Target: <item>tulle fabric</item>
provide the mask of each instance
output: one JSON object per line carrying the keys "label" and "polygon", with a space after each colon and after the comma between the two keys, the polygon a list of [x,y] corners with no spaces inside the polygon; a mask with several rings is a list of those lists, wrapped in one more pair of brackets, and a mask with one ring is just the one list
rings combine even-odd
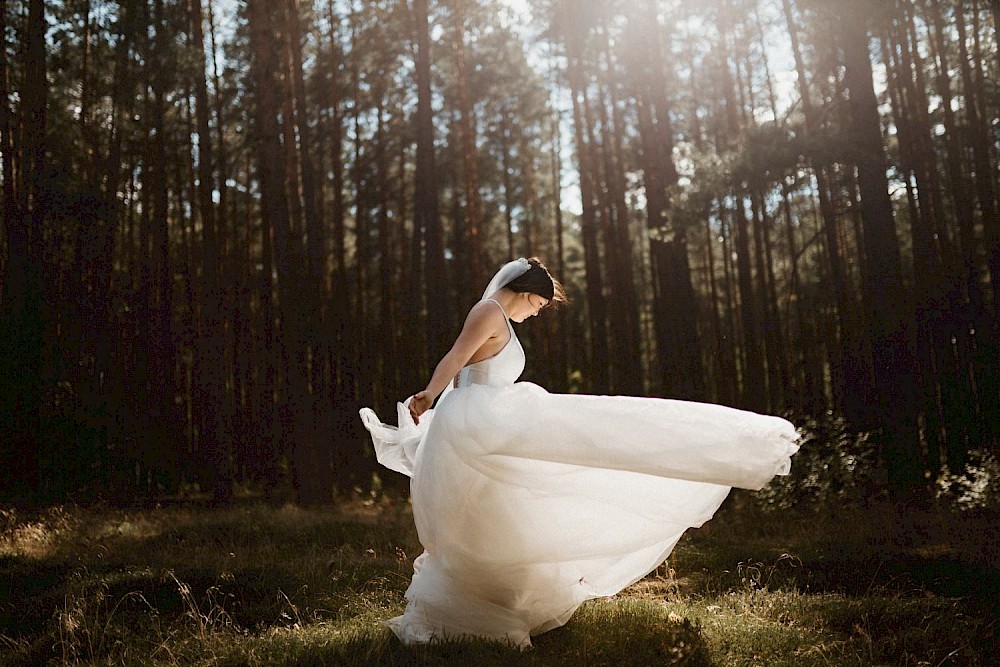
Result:
{"label": "tulle fabric", "polygon": [[649,398],[551,394],[535,384],[514,381],[523,367],[523,354],[511,328],[511,344],[464,376],[464,383],[441,398],[436,409],[414,425],[403,403],[398,406],[398,429],[380,423],[371,411],[362,411],[382,464],[410,475],[414,518],[424,553],[416,560],[405,613],[387,623],[405,644],[468,635],[502,640],[527,648],[531,636],[564,624],[584,600],[614,594],[661,565],[686,529],[701,525],[715,513],[732,487],[759,489],[777,474],[787,473],[798,434],[786,420],[711,404]]}

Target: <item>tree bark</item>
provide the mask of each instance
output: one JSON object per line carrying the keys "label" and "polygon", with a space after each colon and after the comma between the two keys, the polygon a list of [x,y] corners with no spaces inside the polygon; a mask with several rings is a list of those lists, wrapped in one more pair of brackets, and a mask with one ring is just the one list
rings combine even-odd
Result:
{"label": "tree bark", "polygon": [[967,33],[964,14],[964,5],[955,7],[955,23],[959,53],[958,69],[960,73],[965,101],[964,107],[972,139],[971,144],[974,168],[974,186],[981,215],[993,293],[994,327],[1000,329],[1000,290],[995,286],[1000,285],[1000,214],[998,214],[995,187],[997,172],[991,161],[989,149],[993,144],[987,124],[988,119],[984,119],[980,113],[977,101],[978,97],[967,46]]}
{"label": "tree bark", "polygon": [[[976,233],[975,202],[963,155],[966,151],[965,132],[961,131],[953,106],[953,96],[949,73],[951,69],[948,50],[944,38],[946,31],[938,3],[929,1],[926,5],[929,36],[929,47],[935,70],[935,88],[942,101],[945,156],[945,175],[953,211],[957,226],[956,275],[952,288],[956,294],[950,296],[952,300],[964,301],[968,313],[957,341],[967,350],[962,353],[964,367],[968,367],[978,391],[978,417],[982,425],[990,429],[995,437],[1000,431],[1000,389],[997,366],[997,341],[984,293],[983,267],[980,262],[982,248]],[[975,405],[970,401],[966,409]],[[983,438],[981,433],[973,438]]]}
{"label": "tree bark", "polygon": [[[857,324],[856,306],[851,294],[850,278],[845,268],[836,207],[830,193],[833,176],[831,165],[824,161],[807,156],[813,164],[815,183],[814,191],[818,202],[823,236],[829,268],[830,286],[834,299],[837,326],[827,338],[833,401],[838,410],[856,427],[871,428],[873,420],[870,414],[870,406],[874,401],[874,393],[871,364],[864,333]],[[798,31],[790,0],[782,0],[782,6],[788,28],[797,77],[796,81],[806,125],[806,138],[811,139],[820,128],[820,122],[814,106],[798,36]]]}
{"label": "tree bark", "polygon": [[452,7],[455,32],[453,46],[457,75],[459,124],[465,204],[462,219],[464,225],[463,242],[466,250],[467,274],[473,285],[485,284],[483,263],[482,204],[480,196],[475,113],[469,90],[469,71],[466,60],[465,31],[465,0],[453,0]]}
{"label": "tree bark", "polygon": [[433,117],[430,57],[430,31],[427,0],[412,0],[417,44],[416,72],[417,78],[416,147],[416,169],[414,189],[414,221],[423,237],[424,246],[426,290],[421,290],[422,297],[426,293],[427,325],[427,336],[429,356],[436,361],[446,352],[448,345],[448,314],[445,300],[434,294],[431,285],[446,285],[448,280],[444,252],[444,234],[440,211],[434,137],[435,133]]}
{"label": "tree bark", "polygon": [[883,424],[883,455],[888,467],[891,489],[902,499],[917,490],[922,482],[917,425],[916,379],[908,314],[909,298],[903,285],[899,246],[886,173],[887,167],[869,51],[865,12],[857,1],[841,6],[841,39],[845,68],[845,83],[850,96],[849,104],[853,149],[857,170],[866,265],[862,275],[869,335],[871,340],[880,420]]}
{"label": "tree bark", "polygon": [[197,74],[194,79],[195,107],[198,137],[198,211],[201,222],[201,295],[203,300],[198,339],[198,373],[194,380],[193,400],[198,403],[201,416],[199,432],[199,448],[209,468],[202,480],[203,488],[211,490],[216,501],[224,502],[232,499],[234,475],[230,465],[232,456],[227,420],[232,412],[227,407],[229,401],[225,386],[225,359],[222,335],[224,328],[223,302],[220,271],[222,260],[218,222],[213,196],[216,188],[215,167],[215,154],[210,126],[211,111],[206,76],[205,44],[201,0],[188,0],[188,7],[192,49],[197,55]]}
{"label": "tree bark", "polygon": [[[738,178],[733,184],[735,236],[737,270],[742,336],[742,347],[741,404],[744,408],[757,411],[765,411],[766,384],[761,346],[760,324],[753,281],[750,247],[750,233],[744,197],[744,185]],[[724,45],[723,56],[720,63],[728,136],[729,141],[735,141],[739,133],[738,111],[734,95],[734,82],[729,66],[728,46]]]}
{"label": "tree bark", "polygon": [[642,394],[644,390],[638,307],[635,285],[633,256],[629,233],[629,212],[626,195],[623,137],[623,119],[617,92],[617,79],[607,30],[602,30],[605,67],[601,71],[603,81],[599,88],[603,93],[598,103],[601,119],[601,143],[604,170],[605,196],[604,233],[606,265],[611,290],[609,321],[612,344],[611,388],[615,393]]}
{"label": "tree bark", "polygon": [[672,160],[674,146],[665,96],[666,84],[662,73],[663,51],[655,2],[650,1],[629,17],[629,28],[635,42],[649,45],[644,59],[637,54],[630,64],[636,89],[636,103],[641,141],[641,156],[646,197],[646,209],[653,291],[653,306],[657,346],[657,375],[662,376],[664,395],[689,400],[703,400],[705,396],[704,370],[701,364],[698,328],[698,307],[691,276],[685,227],[670,220],[668,187],[676,184],[678,176]]}
{"label": "tree bark", "polygon": [[[916,320],[914,350],[920,384],[918,392],[921,396],[920,412],[924,415],[924,433],[929,459],[936,459],[941,448],[941,439],[944,435],[941,422],[941,407],[938,400],[939,388],[943,389],[943,376],[938,359],[934,359],[935,319],[933,309],[940,308],[943,295],[940,290],[943,285],[939,255],[931,221],[933,212],[929,201],[926,174],[915,154],[921,138],[912,106],[909,72],[905,70],[904,59],[899,53],[907,48],[899,40],[898,23],[890,20],[887,33],[880,41],[887,75],[887,86],[899,140],[899,168],[905,184],[913,247],[914,297]],[[921,464],[926,471],[936,465],[922,460]]]}
{"label": "tree bark", "polygon": [[994,32],[994,36],[997,48],[996,52],[997,56],[997,71],[1000,71],[1000,0],[990,0],[990,7],[993,19]]}
{"label": "tree bark", "polygon": [[[28,502],[36,500],[40,489],[38,450],[42,433],[40,379],[43,327],[41,308],[41,277],[40,272],[42,228],[48,214],[47,184],[45,179],[47,152],[47,68],[45,3],[41,0],[29,0],[27,17],[24,86],[21,92],[20,130],[23,142],[16,158],[4,156],[5,164],[11,164],[12,171],[4,170],[5,195],[13,189],[18,202],[4,201],[8,259],[2,287],[1,319],[9,324],[0,329],[0,431],[6,435],[7,443],[0,454],[0,492],[7,501]],[[6,182],[16,173],[23,177],[24,188],[16,188]],[[4,147],[18,148],[8,135],[9,124],[4,139]],[[7,112],[9,101],[5,105],[0,111]]]}
{"label": "tree bark", "polygon": [[152,46],[154,62],[149,112],[152,130],[147,167],[142,183],[149,211],[146,219],[148,245],[144,244],[142,249],[147,270],[145,283],[146,313],[142,318],[143,336],[142,354],[145,358],[146,373],[142,376],[140,414],[150,421],[149,437],[138,443],[138,452],[145,477],[140,482],[140,492],[153,493],[157,486],[172,487],[175,482],[170,478],[176,472],[163,452],[176,453],[176,443],[183,441],[181,418],[175,407],[176,379],[176,349],[172,327],[173,305],[173,271],[169,241],[169,195],[166,132],[166,102],[170,64],[167,59],[167,30],[162,0],[153,2],[154,37]]}
{"label": "tree bark", "polygon": [[[610,387],[607,318],[607,309],[604,293],[604,285],[598,241],[598,224],[594,189],[595,168],[592,157],[592,147],[587,139],[591,125],[588,118],[586,91],[582,76],[580,36],[575,34],[575,27],[569,25],[568,16],[564,16],[568,30],[565,34],[568,60],[567,71],[572,101],[574,132],[578,159],[582,210],[581,222],[586,270],[586,291],[588,307],[591,357],[589,367],[588,389],[596,393],[607,393]],[[568,7],[564,5],[562,11],[568,11]]]}
{"label": "tree bark", "polygon": [[[7,0],[0,0],[0,147],[3,175],[3,219],[6,232],[10,226],[20,224],[14,219],[18,214],[18,193],[15,185],[17,180],[14,155],[15,151],[13,113],[11,109],[10,66],[8,61],[7,28]],[[7,266],[0,262],[0,290],[6,281]]]}
{"label": "tree bark", "polygon": [[501,180],[503,188],[503,206],[507,246],[507,254],[508,260],[512,260],[517,256],[515,242],[513,214],[513,185],[511,176],[510,153],[511,149],[510,145],[511,141],[507,104],[502,102],[500,106],[500,129],[499,127],[501,169],[502,173]]}
{"label": "tree bark", "polygon": [[[310,358],[317,359],[321,345],[320,340],[327,326],[321,301],[325,255],[326,236],[318,210],[319,190],[312,154],[313,149],[312,134],[307,111],[309,107],[306,93],[302,52],[301,20],[298,0],[286,0],[284,11],[284,28],[289,56],[289,76],[294,107],[294,134],[297,139],[297,166],[300,176],[305,238],[305,277],[303,305],[313,316],[306,318],[305,343],[311,351]],[[315,393],[322,393],[327,396],[324,376],[319,371],[319,363],[310,364],[310,383]]]}
{"label": "tree bark", "polygon": [[260,184],[262,214],[272,226],[274,238],[274,259],[280,318],[279,348],[285,361],[287,390],[279,407],[279,415],[283,418],[286,436],[291,440],[292,479],[298,502],[309,504],[330,501],[331,489],[328,484],[328,466],[323,465],[315,451],[323,428],[314,418],[322,414],[322,406],[308,393],[307,370],[303,345],[301,314],[302,303],[294,296],[301,281],[300,267],[293,262],[298,255],[294,246],[301,241],[291,234],[289,211],[284,182],[287,166],[279,139],[282,135],[278,121],[278,111],[281,106],[273,76],[277,70],[278,58],[270,32],[273,18],[266,0],[249,0],[250,44],[253,55],[252,70],[255,85],[256,107],[255,121],[258,134],[257,172]]}
{"label": "tree bark", "polygon": [[[555,224],[554,232],[555,238],[555,265],[557,273],[561,280],[565,280],[565,252],[564,223],[562,209],[562,181],[561,154],[562,148],[561,119],[558,110],[551,120],[551,128],[553,148],[551,158],[551,163],[553,190],[553,208]],[[553,391],[565,392],[567,388],[569,345],[565,309],[560,309],[558,313],[558,321],[555,334],[556,339],[554,364],[555,370]]]}

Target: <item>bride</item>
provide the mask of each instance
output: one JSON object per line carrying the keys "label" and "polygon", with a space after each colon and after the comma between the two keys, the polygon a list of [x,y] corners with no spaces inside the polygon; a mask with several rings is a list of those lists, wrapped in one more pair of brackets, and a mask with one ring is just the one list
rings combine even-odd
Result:
{"label": "bride", "polygon": [[563,288],[539,260],[521,258],[502,266],[470,313],[452,349],[440,360],[427,387],[397,407],[398,427],[383,424],[368,407],[360,414],[372,437],[380,464],[410,476],[414,519],[424,552],[415,560],[405,613],[387,624],[405,644],[471,635],[530,647],[530,637],[564,624],[584,600],[615,594],[662,564],[685,530],[709,520],[733,487],[759,489],[777,474],[787,474],[796,447],[796,428],[783,419],[710,404],[652,398],[550,394],[537,385],[518,381],[526,360],[512,326],[565,299]]}

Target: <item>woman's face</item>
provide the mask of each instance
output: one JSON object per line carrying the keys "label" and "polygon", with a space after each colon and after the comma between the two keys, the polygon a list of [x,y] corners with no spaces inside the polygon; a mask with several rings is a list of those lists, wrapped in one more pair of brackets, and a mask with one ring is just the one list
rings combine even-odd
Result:
{"label": "woman's face", "polygon": [[535,316],[548,304],[548,300],[541,296],[536,294],[526,292],[518,293],[518,298],[516,302],[516,306],[510,314],[510,318],[516,322],[522,322],[529,317]]}

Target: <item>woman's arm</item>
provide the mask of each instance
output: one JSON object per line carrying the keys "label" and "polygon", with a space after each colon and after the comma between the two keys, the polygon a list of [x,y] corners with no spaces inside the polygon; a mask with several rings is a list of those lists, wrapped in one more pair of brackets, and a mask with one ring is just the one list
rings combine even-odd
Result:
{"label": "woman's arm", "polygon": [[499,309],[486,306],[481,303],[473,307],[466,319],[462,331],[449,351],[438,363],[430,381],[425,389],[415,394],[409,403],[409,409],[415,423],[419,423],[419,416],[429,409],[437,397],[484,344],[506,329],[503,315]]}

